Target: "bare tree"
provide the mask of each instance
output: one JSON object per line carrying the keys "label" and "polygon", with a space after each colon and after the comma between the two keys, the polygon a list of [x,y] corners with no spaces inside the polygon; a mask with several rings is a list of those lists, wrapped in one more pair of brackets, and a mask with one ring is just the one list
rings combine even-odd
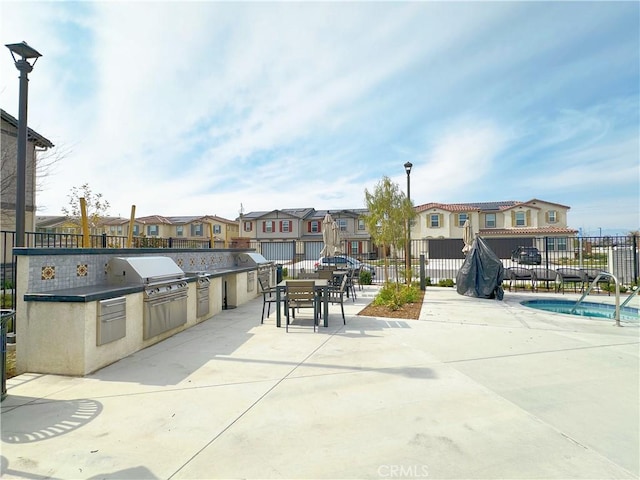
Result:
{"label": "bare tree", "polygon": [[[35,159],[35,172],[33,172],[34,168],[30,161],[27,167],[27,193],[29,198],[29,191],[34,190],[36,194],[45,190],[49,177],[55,173],[56,166],[72,152],[71,148],[67,147],[63,145],[49,149],[36,149],[34,153]],[[16,142],[10,141],[3,141],[1,146],[0,157],[2,162],[1,166],[0,185],[0,198],[2,198],[3,210],[4,215],[8,218],[14,218],[15,214],[12,208],[6,208],[6,205],[14,205],[15,201],[17,181],[17,146]],[[32,174],[36,173],[32,185],[29,184]]]}
{"label": "bare tree", "polygon": [[90,229],[95,229],[99,227],[103,218],[105,217],[110,207],[110,203],[104,199],[102,193],[94,193],[88,183],[86,183],[79,187],[73,187],[70,194],[66,196],[69,198],[69,207],[62,207],[63,214],[69,218],[74,224],[81,225],[81,209],[80,198],[84,198],[86,205],[86,213]]}

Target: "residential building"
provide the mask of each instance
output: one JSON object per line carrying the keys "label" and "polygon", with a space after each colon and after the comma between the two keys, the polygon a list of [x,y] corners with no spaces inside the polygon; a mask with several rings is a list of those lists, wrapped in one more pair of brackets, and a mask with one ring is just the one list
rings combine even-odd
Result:
{"label": "residential building", "polygon": [[[251,212],[241,215],[237,220],[228,220],[214,215],[170,217],[156,215],[135,218],[133,236],[138,237],[208,240],[212,235],[217,246],[257,248],[268,259],[318,259],[323,246],[323,221],[328,212],[337,223],[344,253],[361,258],[377,256],[377,248],[373,243],[364,221],[365,209],[319,210],[310,207]],[[567,227],[568,206],[535,198],[530,200],[446,204],[434,202],[416,206],[417,217],[413,222],[411,240],[462,240],[465,221],[469,220],[473,234],[488,238],[495,245],[509,248],[517,244],[538,246],[539,250],[560,251],[571,249],[571,240],[578,232]],[[61,233],[82,233],[64,217],[38,217],[38,230]],[[91,234],[105,233],[112,236],[128,236],[129,220],[117,217],[104,218],[100,229]]]}
{"label": "residential building", "polygon": [[[0,222],[2,230],[9,231],[15,231],[15,218],[17,187],[17,150],[18,120],[0,108],[1,126],[0,144],[1,150],[0,193],[1,197],[0,214]],[[38,153],[43,152],[54,146],[52,142],[40,134],[29,128],[27,134],[25,193],[25,231],[35,231],[36,189],[36,183],[37,159]]]}
{"label": "residential building", "polygon": [[[546,238],[547,245],[536,245],[542,250],[567,250],[570,246],[569,239],[575,237],[577,231],[567,227],[568,206],[533,198],[527,201],[507,201],[447,204],[439,203],[428,203],[414,207],[418,215],[412,226],[412,239],[462,239],[465,221],[469,220],[473,234],[488,238],[499,238],[522,239],[523,243],[531,245],[535,238]],[[528,244],[525,240],[532,240]]]}
{"label": "residential building", "polygon": [[[170,238],[190,240],[209,240],[212,236],[218,246],[229,247],[233,239],[238,236],[238,222],[213,215],[197,216],[166,217],[158,215],[134,218],[133,237],[164,238]],[[37,219],[36,232],[54,233],[82,234],[82,228],[76,221],[64,216],[39,216]],[[110,236],[128,236],[130,220],[122,217],[102,217],[99,227],[90,228],[90,235],[106,234]]]}
{"label": "residential building", "polygon": [[311,208],[298,208],[267,211],[250,212],[242,215],[239,221],[241,228],[240,234],[242,238],[250,239],[261,244],[261,252],[268,258],[293,258],[294,252],[297,259],[318,259],[323,246],[323,221],[328,212],[336,222],[340,232],[340,237],[346,248],[346,253],[350,255],[368,255],[371,250],[371,238],[365,227],[362,215],[366,213],[366,209],[318,210]]}

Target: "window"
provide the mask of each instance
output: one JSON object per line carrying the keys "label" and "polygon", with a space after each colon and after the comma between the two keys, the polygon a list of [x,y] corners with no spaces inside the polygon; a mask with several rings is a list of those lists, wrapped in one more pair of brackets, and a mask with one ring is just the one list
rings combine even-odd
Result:
{"label": "window", "polygon": [[494,213],[489,213],[485,214],[485,227],[488,228],[495,228],[496,226],[496,214]]}
{"label": "window", "polygon": [[567,238],[565,237],[561,237],[557,238],[557,247],[559,251],[566,251],[567,249]]}
{"label": "window", "polygon": [[568,244],[566,237],[547,237],[547,241],[546,243],[548,251],[567,251]]}
{"label": "window", "polygon": [[358,224],[357,229],[361,231],[365,230],[365,221],[362,219],[358,219]]}
{"label": "window", "polygon": [[462,213],[458,214],[458,226],[460,227],[464,226],[465,223],[468,218],[468,213]]}
{"label": "window", "polygon": [[159,229],[158,225],[151,225],[147,226],[147,235],[150,236],[157,236],[158,234]]}
{"label": "window", "polygon": [[221,225],[218,224],[214,224],[213,226],[213,230],[214,234],[221,234]]}
{"label": "window", "polygon": [[280,221],[280,231],[284,233],[288,233],[292,231],[292,221],[288,220],[284,220],[286,221]]}
{"label": "window", "polygon": [[246,222],[245,220],[244,225],[244,231],[247,232],[251,232],[252,230],[252,222]]}
{"label": "window", "polygon": [[438,228],[441,226],[440,223],[440,215],[438,214],[431,214],[429,217],[429,227],[434,228]]}
{"label": "window", "polygon": [[311,233],[319,233],[321,230],[321,222],[316,220],[317,221],[310,221],[308,224],[308,232]]}
{"label": "window", "polygon": [[178,237],[184,236],[184,226],[182,225],[178,225],[180,226],[176,226],[176,236],[180,236]]}
{"label": "window", "polygon": [[558,218],[557,211],[553,210],[551,210],[547,212],[547,222],[550,223],[556,223],[558,222]]}
{"label": "window", "polygon": [[347,220],[345,219],[337,219],[336,222],[338,226],[340,231],[346,231],[347,229]]}
{"label": "window", "polygon": [[350,249],[350,253],[353,254],[358,254],[360,253],[359,248],[359,243],[361,242],[356,241],[352,241],[351,244]]}
{"label": "window", "polygon": [[191,236],[203,236],[203,225],[201,224],[192,224],[191,227]]}
{"label": "window", "polygon": [[139,234],[139,225],[135,224],[134,225],[133,230],[133,234],[134,236],[138,236]]}
{"label": "window", "polygon": [[515,226],[526,226],[526,219],[525,212],[521,211],[517,212],[515,212]]}
{"label": "window", "polygon": [[263,226],[262,231],[266,233],[271,233],[275,232],[275,222],[273,221],[263,221]]}

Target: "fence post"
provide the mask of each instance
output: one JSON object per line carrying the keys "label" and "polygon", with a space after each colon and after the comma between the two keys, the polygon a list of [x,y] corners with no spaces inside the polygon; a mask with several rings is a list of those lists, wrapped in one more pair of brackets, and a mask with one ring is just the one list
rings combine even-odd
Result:
{"label": "fence post", "polygon": [[638,254],[638,246],[637,239],[638,237],[634,234],[632,237],[633,259],[633,264],[634,270],[633,274],[634,278],[634,283],[638,286],[638,277],[640,270]]}
{"label": "fence post", "polygon": [[104,233],[102,235],[102,248],[107,248],[107,235],[108,234]]}
{"label": "fence post", "polygon": [[168,239],[168,248],[172,248],[173,244],[173,239],[174,238],[170,237]]}
{"label": "fence post", "polygon": [[420,268],[420,288],[421,292],[426,290],[426,285],[425,264],[425,256],[424,254],[420,254],[419,258]]}

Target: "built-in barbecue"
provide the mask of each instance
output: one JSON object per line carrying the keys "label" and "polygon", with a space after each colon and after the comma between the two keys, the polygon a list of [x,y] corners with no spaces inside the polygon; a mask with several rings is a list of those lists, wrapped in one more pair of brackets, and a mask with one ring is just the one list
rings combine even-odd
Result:
{"label": "built-in barbecue", "polygon": [[262,254],[251,252],[243,253],[245,252],[237,254],[237,265],[244,267],[256,267],[258,277],[262,282],[265,287],[273,285],[274,270],[275,268],[274,263],[269,261]]}
{"label": "built-in barbecue", "polygon": [[188,286],[184,272],[171,258],[165,257],[115,257],[109,261],[107,271],[107,280],[110,285],[144,285],[143,308],[143,339],[148,339],[186,323],[187,319],[187,308]]}

